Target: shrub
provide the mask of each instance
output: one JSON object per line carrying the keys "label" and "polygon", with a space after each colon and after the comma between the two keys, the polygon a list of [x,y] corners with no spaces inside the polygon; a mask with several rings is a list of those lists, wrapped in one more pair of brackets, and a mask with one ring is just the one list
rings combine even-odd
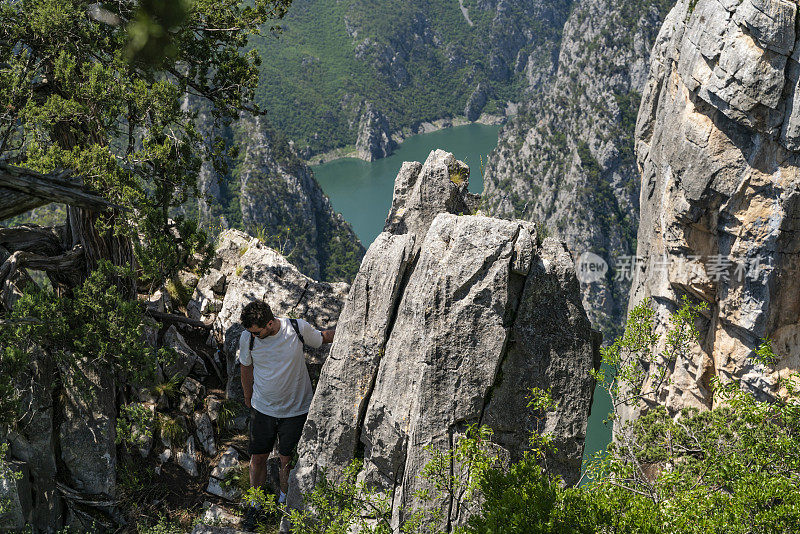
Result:
{"label": "shrub", "polygon": [[133,383],[146,383],[155,377],[158,352],[146,344],[142,335],[145,326],[139,303],[125,298],[115,284],[117,280],[131,274],[128,269],[113,266],[102,259],[83,284],[69,294],[59,296],[30,284],[6,318],[0,333],[0,421],[10,423],[16,420],[20,392],[15,382],[31,362],[42,357],[52,358],[58,365],[67,370],[77,392],[90,397],[98,387],[88,377],[88,371],[109,370]]}

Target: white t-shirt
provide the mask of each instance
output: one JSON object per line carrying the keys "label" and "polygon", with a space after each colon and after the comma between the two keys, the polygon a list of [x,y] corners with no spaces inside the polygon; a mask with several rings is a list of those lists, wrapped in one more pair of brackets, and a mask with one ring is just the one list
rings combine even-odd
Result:
{"label": "white t-shirt", "polygon": [[[288,318],[276,318],[280,323],[280,329],[276,334],[262,339],[255,336],[252,353],[249,348],[251,334],[246,330],[240,335],[239,360],[242,365],[253,365],[254,384],[251,404],[253,408],[265,415],[282,418],[293,417],[307,413],[313,396],[312,388],[303,353],[303,347]],[[322,334],[303,319],[297,319],[298,327],[306,345],[318,349],[322,344]]]}

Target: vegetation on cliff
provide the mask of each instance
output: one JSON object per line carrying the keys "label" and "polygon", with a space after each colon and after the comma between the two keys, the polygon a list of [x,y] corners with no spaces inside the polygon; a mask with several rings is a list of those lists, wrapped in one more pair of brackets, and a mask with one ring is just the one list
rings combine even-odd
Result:
{"label": "vegetation on cliff", "polygon": [[[588,533],[663,533],[754,532],[795,533],[800,527],[800,379],[796,373],[783,382],[783,396],[766,400],[737,380],[712,384],[720,406],[708,411],[684,410],[675,417],[653,402],[667,385],[657,378],[645,381],[645,370],[652,366],[670,366],[696,348],[698,332],[695,324],[703,307],[687,301],[670,319],[670,330],[662,337],[655,329],[655,316],[647,301],[632,309],[625,334],[603,350],[603,360],[611,371],[597,376],[614,401],[613,421],[623,406],[650,400],[651,409],[642,417],[621,428],[609,450],[588,462],[582,483],[568,487],[547,472],[547,452],[553,445],[548,433],[531,434],[530,451],[519,461],[508,466],[492,449],[490,429],[473,427],[450,453],[436,453],[424,472],[438,490],[458,496],[466,512],[463,524],[453,526],[453,532],[477,534]],[[324,480],[309,498],[316,512],[311,515],[292,512],[296,533],[331,532],[393,533],[392,520],[385,504],[386,497],[358,481],[359,466],[357,462],[337,481]],[[534,390],[528,408],[541,417],[558,404],[546,391]],[[431,518],[409,509],[403,532],[426,532]],[[754,361],[766,368],[775,358],[767,340],[753,355]],[[248,498],[263,503],[276,514],[284,513],[252,490]]]}
{"label": "vegetation on cliff", "polygon": [[552,62],[548,46],[558,40],[563,22],[570,10],[571,1],[545,6],[543,2],[504,2],[464,0],[463,5],[473,25],[469,24],[455,2],[421,1],[390,3],[367,0],[304,0],[295,3],[283,24],[283,34],[279,40],[264,38],[253,41],[253,48],[262,57],[261,82],[255,100],[268,111],[270,122],[298,143],[299,148],[315,153],[355,144],[360,119],[367,101],[385,116],[394,131],[425,121],[463,115],[470,96],[480,84],[485,90],[487,101],[484,111],[501,113],[507,102],[518,100],[529,85],[526,75],[529,56],[534,56],[546,71]]}
{"label": "vegetation on cliff", "polygon": [[[62,522],[55,481],[82,475],[94,465],[108,467],[87,487],[75,484],[91,493],[114,493],[114,448],[106,455],[93,453],[113,437],[118,384],[124,396],[130,383],[152,375],[159,355],[142,341],[143,308],[136,298],[141,288],[148,292],[173,277],[190,262],[203,269],[197,254],[208,256],[211,243],[193,221],[170,215],[197,191],[198,172],[203,161],[223,162],[228,147],[200,134],[197,113],[184,105],[188,94],[213,104],[212,122],[223,127],[250,106],[258,79],[257,57],[240,50],[261,26],[284,13],[288,0],[257,0],[244,5],[235,0],[179,2],[130,1],[99,3],[82,0],[21,1],[0,3],[0,204],[6,218],[48,203],[52,198],[71,199],[59,224],[44,228],[30,225],[0,228],[0,409],[2,438],[8,428],[45,441],[30,447],[40,459],[68,449],[78,436],[95,449],[52,461],[52,470],[35,460],[28,463],[38,473],[26,482],[48,485],[48,493],[37,492],[39,524]],[[27,274],[33,270],[45,272],[53,292],[40,288]]]}
{"label": "vegetation on cliff", "polygon": [[227,170],[215,171],[206,166],[201,174],[200,199],[191,198],[181,209],[190,218],[196,220],[214,236],[228,227],[243,230],[278,251],[309,277],[327,281],[351,281],[357,272],[364,250],[349,224],[334,212],[329,201],[317,183],[310,168],[299,158],[286,136],[276,130],[262,117],[245,116],[221,132],[236,149],[236,154],[227,159]]}

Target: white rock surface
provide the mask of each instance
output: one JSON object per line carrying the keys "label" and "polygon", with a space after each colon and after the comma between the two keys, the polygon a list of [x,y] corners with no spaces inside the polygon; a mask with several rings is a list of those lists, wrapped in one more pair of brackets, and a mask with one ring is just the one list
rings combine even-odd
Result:
{"label": "white rock surface", "polygon": [[463,520],[449,496],[435,495],[430,503],[420,500],[414,492],[431,488],[419,475],[434,451],[451,449],[454,435],[462,433],[470,423],[486,423],[495,430],[495,442],[516,460],[529,445],[529,432],[540,431],[525,406],[525,394],[532,387],[552,388],[552,395],[560,400],[559,409],[548,415],[545,427],[554,433],[559,452],[547,462],[553,472],[562,475],[568,483],[577,481],[594,381],[588,372],[595,366],[599,342],[583,310],[571,258],[561,243],[549,238],[539,245],[535,226],[529,223],[447,213],[467,209],[475,197],[468,196],[465,165],[443,151],[434,151],[424,165],[405,163],[398,175],[392,209],[384,231],[369,248],[341,314],[331,354],[324,367],[298,450],[300,459],[290,478],[289,506],[302,507],[302,494],[312,490],[324,468],[334,480],[364,446],[364,480],[394,496],[392,503],[395,524],[401,523],[405,509],[443,510],[442,522],[431,526],[439,530]]}
{"label": "white rock surface", "polygon": [[202,412],[196,412],[194,415],[194,421],[196,428],[196,433],[201,446],[208,456],[215,456],[217,451],[212,423],[208,413]]}
{"label": "white rock surface", "polygon": [[237,488],[223,488],[221,482],[227,479],[239,466],[239,455],[235,448],[229,447],[222,456],[216,466],[212,471],[206,491],[230,501],[235,501],[242,495]]}
{"label": "white rock surface", "polygon": [[178,450],[175,455],[177,464],[186,471],[190,476],[195,477],[199,474],[197,466],[197,450],[194,438],[193,436],[189,436],[183,450]]}

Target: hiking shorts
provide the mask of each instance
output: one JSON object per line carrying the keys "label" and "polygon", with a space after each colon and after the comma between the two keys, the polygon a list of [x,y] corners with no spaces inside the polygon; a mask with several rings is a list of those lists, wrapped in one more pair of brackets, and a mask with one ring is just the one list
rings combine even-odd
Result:
{"label": "hiking shorts", "polygon": [[286,418],[279,418],[266,415],[254,409],[251,409],[249,444],[249,454],[269,454],[273,449],[277,437],[279,454],[285,456],[291,456],[300,439],[307,414]]}

